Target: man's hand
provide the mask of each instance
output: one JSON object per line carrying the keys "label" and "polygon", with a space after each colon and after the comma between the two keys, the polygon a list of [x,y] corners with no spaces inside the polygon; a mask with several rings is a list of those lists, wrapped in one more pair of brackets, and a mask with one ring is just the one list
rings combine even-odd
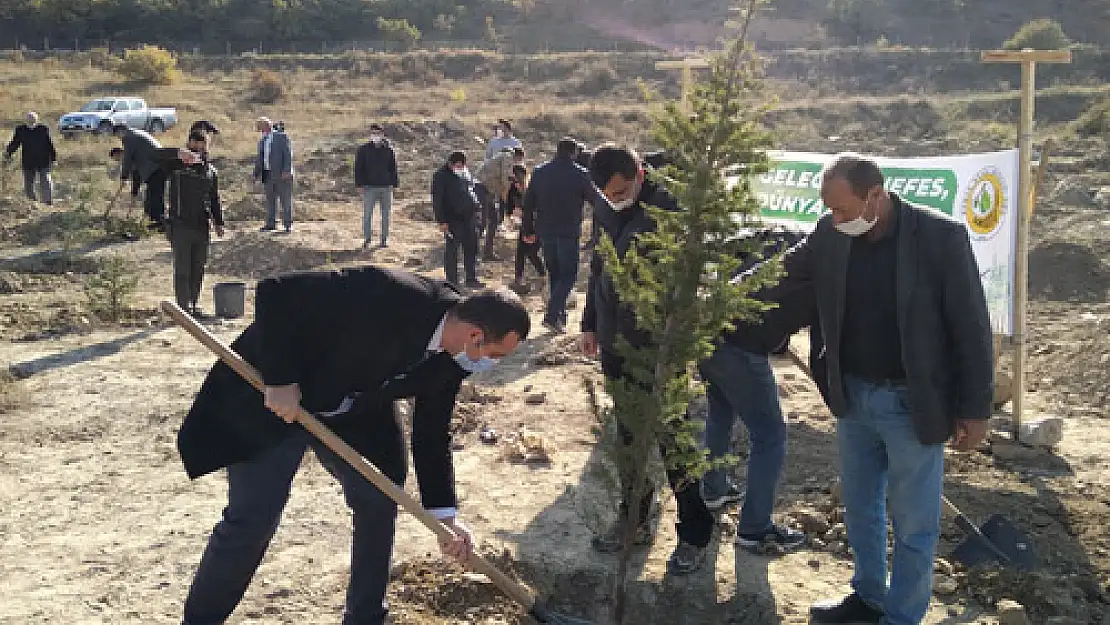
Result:
{"label": "man's hand", "polygon": [[301,395],[298,383],[288,385],[282,386],[266,386],[264,392],[265,406],[288,423],[296,422],[300,406]]}
{"label": "man's hand", "polygon": [[580,346],[583,353],[588,356],[592,357],[597,355],[599,347],[598,341],[595,332],[582,332],[580,338]]}
{"label": "man's hand", "polygon": [[225,230],[223,225],[215,225],[214,228],[216,235],[221,238],[224,236]]}
{"label": "man's hand", "polygon": [[364,187],[360,186],[356,186],[356,190],[360,193],[363,193],[364,191]]}
{"label": "man's hand", "polygon": [[522,236],[521,239],[524,242],[528,244],[534,244],[536,241],[536,237],[535,235],[531,235],[529,236]]}
{"label": "man's hand", "polygon": [[474,539],[470,530],[455,517],[441,520],[442,522],[455,536],[454,540],[448,541],[440,540],[440,548],[443,553],[455,559],[464,565],[474,550]]}
{"label": "man's hand", "polygon": [[522,219],[523,213],[522,209],[518,208],[515,208],[512,212],[512,216],[517,219]]}
{"label": "man's hand", "polygon": [[292,180],[293,176],[291,172],[284,172],[281,174],[281,178],[285,180]]}
{"label": "man's hand", "polygon": [[951,440],[951,444],[953,448],[959,451],[970,451],[980,444],[986,437],[989,427],[988,420],[984,419],[961,419],[956,421],[956,429]]}
{"label": "man's hand", "polygon": [[201,162],[201,158],[198,154],[186,149],[179,149],[178,152],[179,158],[187,165],[192,165]]}
{"label": "man's hand", "polygon": [[445,223],[441,223],[437,225],[440,232],[445,234],[448,233],[449,229],[449,225]]}

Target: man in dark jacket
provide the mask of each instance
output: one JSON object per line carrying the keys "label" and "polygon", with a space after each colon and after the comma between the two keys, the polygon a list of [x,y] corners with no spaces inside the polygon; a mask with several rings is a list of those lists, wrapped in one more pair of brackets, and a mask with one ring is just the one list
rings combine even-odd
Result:
{"label": "man in dark jacket", "polygon": [[[783,304],[764,312],[757,321],[737,321],[734,330],[725,334],[710,357],[699,363],[699,370],[706,385],[708,404],[705,437],[711,461],[719,459],[730,453],[733,427],[737,414],[749,431],[746,493],[729,479],[725,470],[715,469],[707,472],[702,481],[702,497],[711,510],[743,500],[735,543],[742,548],[753,552],[765,542],[774,542],[787,552],[804,544],[805,534],[772,521],[777,488],[786,455],[786,426],[779,400],[779,389],[767,355],[787,348],[790,336],[812,322],[815,314],[815,300],[812,286],[807,283],[789,283],[780,288],[776,285],[755,293],[752,297]],[[804,237],[803,231],[769,228],[746,234],[740,242],[744,247],[739,274],[747,271],[764,259],[784,251]]]}
{"label": "man in dark jacket", "polygon": [[25,195],[32,200],[36,200],[35,189],[35,182],[38,181],[42,202],[48,205],[52,204],[52,189],[51,168],[58,158],[47,126],[40,123],[36,112],[28,112],[26,116],[27,122],[19,125],[5,151],[5,161],[10,160],[16,151],[22,148],[21,159]]}
{"label": "man in dark jacket", "polygon": [[372,220],[375,203],[381,205],[381,226],[380,247],[387,247],[393,190],[399,188],[399,179],[395,151],[391,142],[384,137],[384,129],[379,123],[371,124],[369,141],[360,147],[357,153],[354,167],[356,188],[363,194],[363,224],[364,248],[369,247],[372,236]]}
{"label": "man in dark jacket", "polygon": [[156,156],[162,147],[158,141],[146,131],[130,128],[123,124],[118,124],[113,127],[114,135],[120,139],[122,144],[120,189],[122,189],[130,176],[138,175],[140,181],[146,185],[146,191],[144,199],[144,208],[150,221],[149,228],[159,230],[164,229],[166,173],[160,166]]}
{"label": "man in dark jacket", "polygon": [[567,320],[567,301],[577,279],[580,256],[580,242],[585,204],[605,203],[590,178],[590,174],[574,160],[578,152],[578,142],[570,138],[564,138],[558,142],[554,159],[538,167],[533,171],[523,202],[524,212],[531,211],[535,216],[536,233],[528,231],[527,235],[538,234],[549,279],[549,298],[543,324],[555,333],[564,333]]}
{"label": "man in dark jacket", "polygon": [[[622,257],[634,245],[639,234],[654,230],[656,226],[645,206],[654,206],[663,210],[679,210],[675,199],[663,188],[645,178],[640,160],[632,150],[611,145],[598,147],[591,160],[590,176],[607,201],[594,203],[595,217],[614,242],[618,255]],[[634,347],[647,346],[653,339],[637,326],[634,313],[621,303],[613,285],[606,275],[600,256],[596,252],[591,261],[591,271],[581,326],[583,350],[591,356],[600,350],[602,373],[610,380],[630,379],[623,360],[616,352],[617,337],[622,336]],[[691,479],[680,469],[668,469],[667,475],[678,504],[678,544],[668,563],[668,568],[673,574],[682,575],[695,571],[704,561],[714,526],[714,519],[700,496],[697,479]],[[654,495],[649,486],[646,496],[638,502],[630,501],[635,490],[635,484],[622,484],[623,495],[617,521],[610,529],[594,537],[592,544],[600,552],[615,552],[619,547],[633,505],[638,506],[635,542],[642,545],[650,540],[649,516]],[[618,422],[623,444],[631,446],[633,434]],[[661,441],[659,446],[664,458],[676,451]]]}
{"label": "man in dark jacket", "polygon": [[200,158],[195,162],[187,165],[180,157],[177,150],[162,150],[159,155],[163,167],[169,174],[169,208],[165,231],[172,247],[175,297],[180,307],[198,317],[203,316],[198,306],[210,239],[210,223],[218,236],[222,238],[224,231],[217,172],[207,161],[206,137],[202,131],[190,132],[187,149]]}
{"label": "man in dark jacket", "polygon": [[[814,289],[824,345],[823,374],[817,380],[837,421],[846,526],[854,558],[853,593],[842,599],[812,606],[812,623],[875,623],[909,625],[922,622],[931,598],[934,553],[939,535],[945,441],[959,450],[970,450],[984,438],[993,400],[993,356],[991,328],[979,273],[965,225],[935,210],[910,204],[884,188],[884,175],[873,161],[849,154],[836,158],[823,173],[821,195],[830,212],[821,219],[813,233],[784,257],[785,283],[810,283]],[[887,513],[894,527],[894,548],[889,583],[887,572]]]}
{"label": "man in dark jacket", "polygon": [[445,272],[448,281],[458,285],[458,251],[462,247],[465,286],[469,288],[480,288],[484,285],[478,280],[476,271],[478,242],[477,217],[481,205],[474,189],[474,181],[467,167],[465,153],[457,151],[450,154],[445,165],[433,174],[431,189],[433,212],[440,230],[445,236]]}
{"label": "man in dark jacket", "polygon": [[415,397],[411,444],[422,504],[456,534],[456,541],[440,544],[446,553],[465,561],[473,546],[469,532],[459,520],[450,443],[450,419],[461,383],[471,373],[487,370],[528,336],[531,322],[519,298],[508,290],[484,291],[463,299],[451,285],[408,272],[366,266],[333,272],[292,274],[262,281],[257,288],[256,319],[231,346],[259,369],[267,387],[261,395],[223,363],[214,365],[179,431],[178,449],[191,479],[227,467],[228,503],[209,540],[183,607],[185,625],[223,624],[239,603],[276,530],[295,474],[309,447],[340,482],[353,516],[354,541],[343,625],[380,625],[386,621],[385,597],[389,574],[397,506],[295,422],[298,404],[314,414],[398,485],[403,485],[407,471],[402,430],[394,410],[394,400]]}

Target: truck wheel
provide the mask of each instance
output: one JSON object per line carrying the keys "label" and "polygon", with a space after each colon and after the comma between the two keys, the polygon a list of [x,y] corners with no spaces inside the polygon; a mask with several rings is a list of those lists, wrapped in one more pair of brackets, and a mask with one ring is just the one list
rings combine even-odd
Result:
{"label": "truck wheel", "polygon": [[106,135],[111,134],[113,126],[111,122],[107,121],[103,121],[98,124],[97,130],[98,134]]}
{"label": "truck wheel", "polygon": [[151,132],[156,134],[161,133],[165,131],[165,126],[163,121],[159,119],[155,119],[150,122],[150,128]]}

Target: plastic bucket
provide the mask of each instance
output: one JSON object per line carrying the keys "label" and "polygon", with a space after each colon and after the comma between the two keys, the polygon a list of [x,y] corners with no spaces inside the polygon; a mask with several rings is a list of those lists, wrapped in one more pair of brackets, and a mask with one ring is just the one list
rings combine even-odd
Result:
{"label": "plastic bucket", "polygon": [[217,316],[224,318],[238,318],[243,316],[245,312],[245,296],[246,284],[242,282],[222,282],[216,284],[213,289],[215,312]]}

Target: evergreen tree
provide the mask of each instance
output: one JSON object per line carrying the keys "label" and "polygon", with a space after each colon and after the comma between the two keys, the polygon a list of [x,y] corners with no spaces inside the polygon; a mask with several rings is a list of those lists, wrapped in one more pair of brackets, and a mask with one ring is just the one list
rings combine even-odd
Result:
{"label": "evergreen tree", "polygon": [[[770,138],[762,129],[760,119],[765,108],[759,86],[759,62],[746,42],[747,29],[759,0],[738,1],[737,34],[723,53],[713,56],[708,77],[698,82],[691,93],[689,111],[670,101],[654,117],[653,137],[672,163],[651,175],[675,196],[683,211],[669,212],[648,208],[658,225],[656,232],[642,234],[623,257],[618,256],[612,241],[604,235],[598,246],[607,272],[624,304],[635,313],[638,327],[654,339],[648,347],[636,348],[618,339],[617,354],[624,358],[631,381],[607,380],[605,389],[613,400],[609,408],[594,408],[601,422],[600,440],[613,483],[618,481],[632,489],[630,503],[646,497],[658,470],[651,458],[660,440],[669,451],[663,461],[695,477],[710,468],[706,455],[696,445],[702,424],[685,419],[686,408],[700,391],[692,376],[695,364],[710,354],[715,341],[735,320],[752,319],[766,307],[749,295],[778,278],[778,265],[770,262],[743,283],[733,284],[730,279],[738,266],[737,251],[756,245],[735,241],[739,232],[758,225],[758,203],[747,180],[767,170]],[[628,618],[624,592],[640,506],[630,504],[614,588],[616,623]],[[616,422],[623,423],[631,434],[631,444],[616,444]]]}

